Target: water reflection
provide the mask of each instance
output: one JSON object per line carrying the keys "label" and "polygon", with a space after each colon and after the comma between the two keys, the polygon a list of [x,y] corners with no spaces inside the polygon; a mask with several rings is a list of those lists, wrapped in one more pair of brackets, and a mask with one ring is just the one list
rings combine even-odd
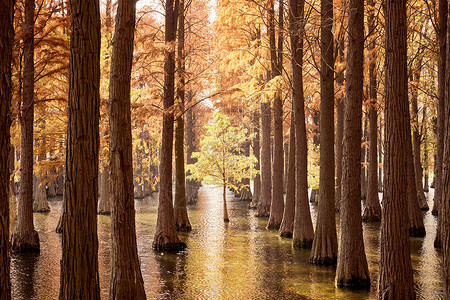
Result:
{"label": "water reflection", "polygon": [[[188,208],[193,231],[189,233],[182,233],[181,238],[187,243],[188,249],[179,253],[165,254],[152,251],[152,242],[155,229],[158,197],[155,195],[136,201],[136,226],[141,267],[148,299],[351,299],[368,299],[375,298],[378,273],[380,223],[363,224],[366,252],[372,283],[370,291],[351,291],[334,288],[335,267],[314,266],[308,263],[310,250],[293,248],[289,239],[280,238],[275,231],[266,230],[267,219],[256,218],[254,211],[247,209],[247,203],[232,199],[232,195],[228,193],[230,224],[223,224],[221,189],[204,187],[200,190],[198,203]],[[59,217],[61,202],[57,199],[49,202],[53,211],[49,214],[34,214],[35,224],[41,239],[41,255],[12,256],[12,283],[14,299],[57,299],[59,290],[59,266],[61,255],[61,236],[53,232]],[[424,216],[427,235],[424,239],[411,239],[411,251],[417,295],[419,299],[442,299],[443,276],[441,271],[442,265],[442,255],[433,246],[435,232],[436,218],[427,211]],[[101,296],[106,299],[109,291],[110,269],[110,217],[99,215],[98,224],[99,250],[99,265]],[[317,207],[312,205],[312,215],[315,220]],[[428,199],[430,206],[434,195],[430,192]],[[339,225],[338,215],[335,223]]]}

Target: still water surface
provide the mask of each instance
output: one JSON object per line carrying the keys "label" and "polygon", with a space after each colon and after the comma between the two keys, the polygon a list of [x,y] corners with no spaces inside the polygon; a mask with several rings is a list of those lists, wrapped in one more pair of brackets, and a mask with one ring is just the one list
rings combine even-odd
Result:
{"label": "still water surface", "polygon": [[[267,219],[256,218],[253,211],[247,209],[247,202],[240,202],[228,193],[230,224],[223,223],[221,188],[203,187],[199,192],[199,199],[197,204],[189,206],[188,211],[193,232],[180,235],[188,246],[187,250],[174,254],[165,254],[152,251],[152,242],[156,223],[157,203],[157,194],[136,202],[136,221],[139,253],[146,291],[148,299],[375,299],[378,271],[380,224],[364,224],[364,238],[372,285],[370,291],[352,291],[334,288],[335,267],[314,266],[308,263],[310,250],[294,249],[289,239],[279,237],[276,231],[265,230]],[[57,299],[59,290],[59,279],[61,251],[61,237],[55,231],[61,208],[61,201],[49,201],[52,211],[48,214],[34,214],[35,226],[41,241],[41,251],[39,255],[13,255],[11,261],[13,299]],[[442,257],[440,251],[434,250],[433,243],[435,235],[436,218],[426,211],[425,216],[427,235],[424,239],[411,238],[411,251],[417,295],[417,299],[442,299],[443,290]],[[107,299],[109,289],[110,253],[110,225],[108,216],[99,216],[98,225],[99,249],[99,266],[101,293],[103,299]],[[427,198],[431,209],[433,196],[431,191]],[[310,206],[314,220],[316,216],[316,206]]]}

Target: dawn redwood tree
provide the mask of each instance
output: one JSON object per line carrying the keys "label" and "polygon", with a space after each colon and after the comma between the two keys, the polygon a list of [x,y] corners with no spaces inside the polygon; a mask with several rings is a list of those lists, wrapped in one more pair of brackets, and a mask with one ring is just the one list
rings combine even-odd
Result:
{"label": "dawn redwood tree", "polygon": [[[110,167],[109,165],[105,165],[102,172],[100,180],[101,187],[100,188],[101,191],[98,203],[98,214],[103,215],[110,215],[111,213],[111,205],[112,203],[110,185]],[[109,157],[108,160],[109,162]]]}
{"label": "dawn redwood tree", "polygon": [[249,205],[249,208],[254,209],[256,208],[260,200],[261,189],[261,185],[260,164],[260,118],[258,109],[254,109],[256,110],[253,115],[252,122],[254,137],[252,140],[253,155],[254,155],[257,161],[255,166],[256,174],[253,181],[254,184],[252,201]]}
{"label": "dawn redwood tree", "polygon": [[291,238],[293,233],[293,229],[295,213],[295,201],[296,181],[295,175],[296,169],[295,156],[296,150],[295,139],[295,123],[293,114],[292,112],[291,117],[289,147],[288,161],[286,181],[286,196],[283,217],[281,225],[279,230],[280,236],[287,237]]}
{"label": "dawn redwood tree", "polygon": [[336,262],[338,249],[335,219],[335,208],[334,151],[334,73],[333,68],[334,64],[333,53],[333,0],[321,0],[321,57],[320,88],[321,92],[320,109],[320,170],[319,193],[319,206],[316,229],[310,257],[310,262],[318,264],[333,264]]}
{"label": "dawn redwood tree", "polygon": [[14,19],[14,0],[3,1],[0,5],[0,25],[2,29],[0,32],[0,53],[2,53],[0,60],[0,71],[2,75],[0,81],[0,178],[0,299],[8,300],[11,299],[10,264],[10,260],[9,251],[10,247],[9,238],[9,224],[10,220],[9,209],[9,203],[10,175],[8,162],[8,158],[10,151],[10,126],[11,122],[10,117],[10,112],[12,93],[11,68],[14,33],[13,21]]}
{"label": "dawn redwood tree", "polygon": [[[344,125],[344,93],[341,93],[341,96],[336,98],[336,142],[335,148],[336,152],[335,161],[336,183],[335,200],[335,210],[338,211],[340,210],[341,196],[341,191],[342,187],[341,183],[342,177],[342,145]],[[338,54],[338,59],[340,63],[344,62],[344,45],[345,47],[344,38],[343,34],[339,41]],[[337,85],[342,89],[344,85],[344,70],[339,70],[336,80]]]}
{"label": "dawn redwood tree", "polygon": [[[440,198],[442,196],[441,183],[442,161],[444,144],[443,142],[444,128],[445,121],[444,117],[446,90],[446,82],[445,75],[446,77],[447,45],[448,0],[443,0],[439,2],[439,30],[438,34],[439,38],[439,51],[438,74],[438,95],[437,118],[437,146],[436,144],[437,151],[435,165],[436,173],[434,177],[435,183],[434,203],[432,213],[434,215],[438,214]],[[441,228],[442,222],[442,216],[438,216],[434,246],[438,248],[442,246]]]}
{"label": "dawn redwood tree", "polygon": [[289,27],[291,43],[292,61],[293,104],[294,110],[295,138],[295,164],[296,168],[295,173],[295,209],[293,231],[293,246],[299,248],[310,248],[312,244],[314,236],[314,231],[310,211],[308,199],[307,166],[307,142],[305,112],[305,106],[303,90],[303,78],[302,74],[303,62],[304,13],[304,0],[289,0]]}
{"label": "dawn redwood tree", "polygon": [[260,152],[261,184],[260,198],[257,206],[256,217],[269,217],[271,199],[272,197],[272,179],[271,156],[270,138],[271,126],[271,114],[270,103],[263,100],[260,105],[261,107],[261,148]]}
{"label": "dawn redwood tree", "polygon": [[350,0],[348,7],[349,14],[348,25],[348,42],[346,78],[346,99],[344,111],[343,154],[342,167],[342,193],[340,209],[340,226],[341,230],[337,264],[336,281],[338,287],[365,288],[370,286],[370,277],[365,252],[362,227],[360,187],[361,157],[362,115],[363,82],[364,76],[363,70],[364,54],[364,2],[359,0]]}
{"label": "dawn redwood tree", "polygon": [[407,85],[407,41],[406,0],[387,0],[385,7],[386,30],[385,93],[385,135],[384,186],[380,249],[380,255],[378,291],[377,299],[411,299],[415,298],[410,252],[407,214],[405,214],[408,205],[407,182],[407,157],[406,148],[398,145],[407,145],[407,137],[410,133],[406,125],[406,116],[409,111]]}
{"label": "dawn redwood tree", "polygon": [[175,196],[174,210],[176,229],[179,231],[191,231],[191,225],[188,217],[186,203],[186,187],[184,155],[184,126],[185,94],[186,78],[185,51],[184,47],[185,41],[185,7],[184,0],[180,0],[178,16],[178,23],[177,62],[178,79],[177,92],[177,100],[176,104],[179,105],[179,112],[176,118],[175,139],[175,173],[176,177]]}
{"label": "dawn redwood tree", "polygon": [[371,35],[370,37],[368,49],[370,57],[369,70],[369,95],[370,99],[368,111],[369,125],[369,156],[368,177],[367,200],[362,219],[365,221],[374,221],[376,222],[381,220],[381,207],[378,194],[378,170],[377,151],[378,139],[377,106],[377,85],[376,62],[376,54],[374,50],[375,46],[375,17],[374,0],[368,0],[367,4],[368,10],[368,31]]}
{"label": "dawn redwood tree", "polygon": [[100,9],[98,0],[70,0],[70,17],[71,21],[69,77],[68,120],[66,157],[66,172],[64,210],[62,237],[62,251],[59,299],[100,299],[98,264],[97,214],[98,182],[99,125],[100,83]]}
{"label": "dawn redwood tree", "polygon": [[153,245],[154,250],[167,251],[180,250],[186,248],[186,244],[180,240],[177,234],[176,229],[173,206],[172,183],[172,165],[174,122],[174,114],[172,108],[174,104],[175,84],[175,48],[168,46],[175,43],[177,28],[177,17],[179,4],[179,0],[166,0],[165,5],[165,41],[167,48],[165,53],[164,72],[164,84],[163,107],[164,108],[160,165],[160,187],[158,213],[156,229]]}
{"label": "dawn redwood tree", "polygon": [[15,252],[38,252],[40,248],[39,241],[39,234],[34,230],[33,215],[33,135],[34,113],[34,26],[35,18],[34,20],[35,0],[25,0],[25,12],[24,35],[23,41],[24,45],[23,55],[24,57],[23,82],[23,96],[21,108],[22,113],[20,118],[21,128],[21,180],[18,201],[18,213],[16,226],[11,238],[11,249]]}
{"label": "dawn redwood tree", "polygon": [[[192,157],[192,153],[195,152],[195,147],[194,143],[196,135],[194,129],[196,119],[193,106],[186,113],[185,117],[186,133],[186,164],[194,164],[196,161],[196,159]],[[190,179],[186,179],[186,199],[187,203],[193,203],[197,202],[199,185],[196,181]],[[192,103],[193,99],[193,92],[189,90],[186,94],[186,98],[188,105]],[[186,176],[189,176],[189,173],[187,171]]]}
{"label": "dawn redwood tree", "polygon": [[[283,132],[283,107],[281,90],[277,90],[275,96],[273,104],[274,131],[273,158],[273,172],[272,176],[273,192],[268,223],[267,228],[272,229],[279,229],[282,221],[284,208],[283,182],[284,170]],[[283,19],[284,9],[283,0],[279,0],[278,11],[279,9],[278,28],[278,44],[275,43],[275,27],[274,4],[274,0],[269,0],[269,29],[268,27],[271,58],[271,79],[282,75],[283,57]]]}
{"label": "dawn redwood tree", "polygon": [[117,8],[111,62],[109,93],[110,137],[110,189],[112,197],[111,221],[112,233],[112,256],[111,277],[109,299],[146,299],[143,280],[137,250],[135,221],[132,144],[130,96],[131,88],[131,75],[133,56],[133,48],[136,13],[136,0],[119,0]]}

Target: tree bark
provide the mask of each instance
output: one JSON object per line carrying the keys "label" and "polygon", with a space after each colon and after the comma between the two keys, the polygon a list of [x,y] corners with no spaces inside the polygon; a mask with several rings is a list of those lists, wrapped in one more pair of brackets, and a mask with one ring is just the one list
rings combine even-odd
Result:
{"label": "tree bark", "polygon": [[[172,108],[174,101],[175,49],[168,49],[165,54],[164,75],[164,89],[163,104],[164,108],[162,138],[160,166],[160,187],[158,213],[155,237],[153,243],[154,250],[161,251],[170,251],[184,249],[187,245],[180,240],[177,234],[176,229],[173,206],[172,203],[173,199],[172,192],[172,167],[173,145],[174,119],[174,114]],[[165,4],[165,42],[168,47],[175,42],[177,29],[177,17],[179,4],[179,0],[167,0]]]}
{"label": "tree bark", "polygon": [[71,25],[70,48],[69,81],[68,121],[66,159],[66,172],[64,210],[62,240],[62,251],[59,299],[100,299],[98,261],[97,214],[98,186],[99,123],[99,113],[100,97],[99,93],[100,77],[100,15],[99,0],[70,0]]}
{"label": "tree bark", "polygon": [[261,105],[261,145],[262,143],[261,152],[261,191],[260,200],[258,204],[256,215],[258,217],[269,217],[271,199],[272,197],[272,175],[271,160],[270,137],[270,132],[271,116],[270,103],[262,102]]}
{"label": "tree bark", "polygon": [[[35,185],[35,189],[33,207],[33,212],[38,213],[46,213],[50,212],[50,208],[47,199],[46,185],[43,183],[45,178],[42,174],[37,174],[36,176]],[[41,162],[45,160],[46,158],[46,154],[41,152],[38,156],[38,161]]]}
{"label": "tree bark", "polygon": [[34,230],[33,217],[33,140],[34,108],[34,18],[35,0],[25,0],[25,20],[24,37],[23,41],[24,45],[24,67],[22,110],[20,121],[21,125],[21,180],[18,200],[19,204],[18,215],[16,226],[11,238],[11,250],[14,252],[39,252],[40,247],[39,242],[39,234]]}
{"label": "tree bark", "polygon": [[175,203],[174,207],[175,221],[177,231],[191,231],[191,225],[188,217],[186,203],[186,184],[185,175],[184,152],[184,115],[183,113],[185,105],[185,84],[186,86],[185,73],[185,53],[184,46],[185,40],[184,36],[185,25],[184,27],[185,19],[185,7],[184,0],[180,0],[178,18],[178,41],[177,45],[178,65],[178,70],[179,74],[177,90],[177,102],[180,112],[176,119],[175,138],[175,162],[176,172]]}
{"label": "tree bark", "polygon": [[384,187],[382,217],[380,249],[379,281],[377,299],[415,299],[408,232],[408,220],[405,212],[408,207],[407,155],[405,147],[399,147],[399,145],[407,145],[407,136],[411,134],[406,125],[406,117],[409,111],[407,94],[407,55],[406,0],[388,0],[385,7],[386,31],[385,96],[385,136]]}
{"label": "tree bark", "polygon": [[367,124],[368,126],[367,118],[365,118],[364,123],[362,134],[361,143],[364,144],[361,148],[361,199],[366,199],[367,195],[367,178],[366,171],[367,171],[365,166],[367,161],[367,146],[366,148],[365,143],[367,140]]}
{"label": "tree bark", "polygon": [[256,158],[255,171],[257,172],[254,178],[254,181],[252,201],[249,205],[249,209],[256,209],[260,200],[261,188],[261,178],[260,171],[261,167],[260,160],[260,116],[257,108],[253,115],[253,121],[252,119],[254,136],[252,143],[253,149],[253,154]]}
{"label": "tree bark", "polygon": [[367,200],[365,209],[363,215],[363,220],[367,222],[373,221],[377,222],[381,220],[381,207],[378,194],[378,163],[377,159],[378,133],[377,106],[377,85],[376,62],[376,54],[374,50],[376,37],[375,36],[375,11],[374,6],[375,4],[373,0],[369,0],[367,4],[368,8],[368,31],[371,33],[370,42],[368,49],[370,57],[369,70],[369,93],[370,100],[368,116],[369,120],[369,155],[368,178]]}
{"label": "tree bark", "polygon": [[113,202],[111,213],[112,245],[112,255],[111,278],[109,299],[146,299],[143,280],[137,250],[134,199],[132,142],[130,96],[131,88],[131,78],[136,9],[136,0],[118,0],[111,63],[109,94],[109,109],[111,133],[110,138],[110,186]]}
{"label": "tree bark", "polygon": [[11,68],[12,58],[12,52],[14,36],[14,29],[13,25],[14,19],[14,0],[9,0],[1,2],[0,7],[1,12],[0,17],[0,25],[2,29],[0,32],[0,53],[2,53],[0,60],[0,71],[2,75],[0,79],[0,180],[0,299],[5,300],[11,299],[10,264],[10,260],[9,251],[10,247],[9,236],[10,224],[9,205],[10,179],[9,161],[8,157],[10,153],[10,127],[11,123],[10,114],[12,94],[12,82],[11,78],[12,72]]}
{"label": "tree bark", "polygon": [[[274,129],[273,170],[272,178],[273,192],[268,223],[267,228],[272,229],[279,229],[282,221],[284,208],[283,177],[284,173],[283,130],[283,112],[282,93],[281,89],[278,89],[275,95],[273,106]],[[283,0],[279,0],[279,13],[278,24],[279,28],[278,43],[278,48],[275,44],[275,27],[274,4],[274,0],[269,0],[270,4],[269,13],[269,33],[271,56],[271,70],[272,72],[271,79],[282,75],[283,52],[283,19],[284,9]]]}
{"label": "tree bark", "polygon": [[[250,187],[250,178],[243,178],[241,181],[240,197],[240,201],[251,201],[252,199],[252,193]],[[243,154],[247,157],[251,156],[250,155],[250,151],[251,141],[249,140],[244,143],[243,148]]]}
{"label": "tree bark", "polygon": [[422,61],[422,59],[419,59],[418,64],[418,68],[412,76],[413,80],[413,84],[411,94],[411,110],[412,124],[416,125],[412,127],[412,135],[413,157],[414,166],[415,180],[417,191],[417,195],[419,203],[420,210],[428,211],[429,207],[426,198],[423,186],[423,168],[422,168],[420,151],[421,143],[421,139],[419,131],[418,106],[418,88],[420,81],[420,76]]}
{"label": "tree bark", "polygon": [[[185,122],[186,126],[186,164],[193,164],[198,160],[192,157],[192,153],[195,152],[195,143],[194,145],[195,135],[194,126],[195,124],[194,109],[192,106],[186,113],[186,118]],[[186,199],[187,203],[191,204],[196,203],[198,196],[199,183],[195,180],[187,179],[186,182]],[[189,104],[193,101],[193,92],[188,90],[186,93],[186,99]],[[190,172],[185,175],[190,175]]]}
{"label": "tree bark", "polygon": [[226,184],[224,180],[223,189],[223,216],[224,222],[229,222],[228,212],[227,208],[226,195]]}
{"label": "tree bark", "polygon": [[299,248],[310,248],[312,244],[314,236],[314,232],[308,200],[307,165],[307,140],[306,131],[305,108],[303,89],[303,78],[302,74],[303,60],[303,39],[305,34],[304,29],[305,24],[304,13],[304,0],[289,0],[289,24],[291,41],[292,63],[293,101],[294,112],[295,140],[295,209],[293,231],[293,246]]}
{"label": "tree bark", "polygon": [[330,265],[336,262],[338,249],[337,240],[335,218],[335,204],[334,155],[334,73],[333,68],[334,64],[333,53],[333,0],[321,0],[321,70],[320,74],[321,84],[320,117],[320,167],[319,198],[320,198],[316,229],[310,257],[310,262],[317,264],[323,264]]}
{"label": "tree bark", "polygon": [[423,130],[422,132],[424,148],[424,179],[423,188],[425,193],[429,193],[429,167],[428,136],[428,120],[427,122],[428,114],[428,108],[427,110],[428,103],[424,101],[423,111],[422,109],[423,116],[422,120],[423,120],[422,126]]}
{"label": "tree bark", "polygon": [[[336,159],[335,163],[336,171],[336,181],[335,204],[335,210],[338,211],[340,210],[341,196],[341,191],[342,187],[341,183],[342,173],[342,146],[344,123],[344,93],[342,93],[342,96],[336,99],[336,113],[337,117],[336,124]],[[338,52],[339,56],[339,61],[344,63],[344,34],[339,42],[339,48]],[[343,89],[344,83],[344,74],[343,70],[339,70],[338,76],[336,80],[337,84]]]}
{"label": "tree bark", "polygon": [[110,180],[110,167],[109,165],[105,165],[103,171],[101,175],[101,181],[100,179],[101,189],[100,198],[98,202],[98,214],[103,215],[110,215],[111,213],[111,201]]}
{"label": "tree bark", "polygon": [[281,237],[286,237],[291,238],[293,234],[293,229],[295,213],[295,208],[296,176],[295,172],[296,168],[295,158],[296,146],[295,131],[294,110],[294,106],[291,114],[290,135],[289,144],[289,148],[287,172],[286,187],[286,197],[284,209],[283,217],[279,232]]}
{"label": "tree bark", "polygon": [[359,0],[350,0],[348,8],[349,13],[348,26],[348,43],[346,79],[346,90],[347,100],[345,104],[344,115],[342,176],[342,192],[340,212],[340,226],[341,230],[337,264],[336,281],[338,287],[367,288],[370,284],[370,277],[364,247],[361,213],[360,185],[361,159],[360,153],[362,129],[361,125],[362,115],[363,82],[364,76],[363,70],[364,54],[364,2]]}

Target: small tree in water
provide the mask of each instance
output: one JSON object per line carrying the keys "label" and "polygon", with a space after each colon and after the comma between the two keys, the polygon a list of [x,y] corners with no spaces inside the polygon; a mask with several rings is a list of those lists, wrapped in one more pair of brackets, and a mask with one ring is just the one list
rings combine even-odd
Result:
{"label": "small tree in water", "polygon": [[214,124],[204,126],[207,131],[206,135],[200,142],[201,152],[193,152],[192,156],[197,158],[197,162],[186,167],[191,172],[190,179],[200,180],[207,184],[212,184],[221,185],[223,189],[224,221],[229,223],[226,200],[226,188],[234,187],[236,189],[242,189],[243,186],[235,186],[234,183],[239,182],[245,178],[251,178],[251,174],[257,159],[253,156],[245,156],[243,149],[241,148],[246,142],[252,138],[247,129],[232,126],[228,116],[216,112],[214,115]]}

